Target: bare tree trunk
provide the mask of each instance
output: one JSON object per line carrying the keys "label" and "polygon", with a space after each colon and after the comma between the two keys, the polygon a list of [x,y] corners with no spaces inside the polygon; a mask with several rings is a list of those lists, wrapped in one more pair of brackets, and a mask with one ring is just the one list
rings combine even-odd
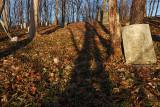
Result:
{"label": "bare tree trunk", "polygon": [[[7,20],[9,21],[10,8],[9,7],[9,0],[7,0]],[[9,26],[9,23],[8,24]]]}
{"label": "bare tree trunk", "polygon": [[39,0],[38,3],[39,12],[38,13],[38,26],[42,25],[41,24],[41,0]]}
{"label": "bare tree trunk", "polygon": [[122,20],[122,0],[120,0],[119,8],[119,12],[120,20]]}
{"label": "bare tree trunk", "polygon": [[117,0],[109,0],[109,24],[110,28],[111,42],[112,48],[111,52],[112,50],[112,55],[111,59],[114,60],[119,60],[122,56],[121,41],[121,25],[119,21],[119,16],[117,12]]}
{"label": "bare tree trunk", "polygon": [[65,0],[62,0],[62,25],[64,28],[65,18]]}
{"label": "bare tree trunk", "polygon": [[106,0],[103,0],[103,11],[107,10],[106,9]]}
{"label": "bare tree trunk", "polygon": [[157,15],[159,4],[159,2],[160,0],[158,0],[157,6],[155,14],[156,17]]}
{"label": "bare tree trunk", "polygon": [[5,0],[1,0],[0,5],[0,13],[1,15],[4,7],[5,1]]}
{"label": "bare tree trunk", "polygon": [[44,0],[44,4],[45,12],[45,22],[47,22],[47,11],[46,0]]}
{"label": "bare tree trunk", "polygon": [[96,21],[98,21],[99,8],[98,3],[99,0],[97,0],[96,13]]}
{"label": "bare tree trunk", "polygon": [[146,12],[147,7],[146,6],[147,0],[145,0],[145,5],[144,16],[144,17],[148,16],[146,14]]}
{"label": "bare tree trunk", "polygon": [[156,0],[154,0],[151,13],[151,18],[153,13],[155,2]]}
{"label": "bare tree trunk", "polygon": [[72,12],[73,16],[72,14],[72,19],[73,21],[72,22],[74,23],[74,5],[73,0],[72,1],[72,2],[73,14]]}
{"label": "bare tree trunk", "polygon": [[14,16],[16,24],[16,29],[18,29],[18,23],[17,18],[18,20],[16,12],[16,3],[14,6]]}
{"label": "bare tree trunk", "polygon": [[53,24],[56,25],[58,24],[58,10],[59,0],[57,0],[56,5],[56,11],[55,20]]}
{"label": "bare tree trunk", "polygon": [[122,0],[122,21],[124,18],[124,0]]}
{"label": "bare tree trunk", "polygon": [[141,24],[143,22],[144,16],[145,4],[145,0],[133,0],[131,10],[131,24]]}
{"label": "bare tree trunk", "polygon": [[37,22],[38,8],[38,0],[32,0],[31,2],[30,15],[30,25],[29,36],[30,34],[29,38],[31,39],[35,38],[34,37],[37,33]]}
{"label": "bare tree trunk", "polygon": [[151,0],[150,5],[149,12],[148,16],[150,17],[151,11],[151,7],[153,0]]}
{"label": "bare tree trunk", "polygon": [[5,9],[4,7],[2,13],[3,14],[3,18],[5,23],[5,25],[4,27],[2,20],[1,23],[2,25],[9,38],[12,39],[11,34],[9,32],[8,22],[7,19]]}
{"label": "bare tree trunk", "polygon": [[2,13],[3,15],[3,17],[5,25],[7,31],[7,33],[9,29],[8,25],[7,16],[6,18],[5,8],[4,8]]}
{"label": "bare tree trunk", "polygon": [[27,11],[27,22],[28,24],[27,25],[29,26],[29,19],[30,11],[29,13],[30,5],[30,0],[28,0]]}
{"label": "bare tree trunk", "polygon": [[69,7],[68,0],[67,1],[67,7],[68,19],[68,24],[69,22]]}
{"label": "bare tree trunk", "polygon": [[90,0],[87,0],[88,6],[88,18],[89,20],[87,21],[91,21],[91,5]]}
{"label": "bare tree trunk", "polygon": [[76,20],[78,23],[79,19],[79,10],[77,6],[77,20]]}

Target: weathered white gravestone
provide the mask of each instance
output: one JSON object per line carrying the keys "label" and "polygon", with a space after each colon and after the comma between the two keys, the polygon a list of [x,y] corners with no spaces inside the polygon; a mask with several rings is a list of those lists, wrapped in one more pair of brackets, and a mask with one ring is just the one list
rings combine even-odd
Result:
{"label": "weathered white gravestone", "polygon": [[155,63],[157,62],[156,55],[154,49],[152,40],[151,35],[150,29],[148,24],[136,24],[132,25],[126,26],[122,28],[122,36],[124,49],[126,62],[128,65],[128,63],[137,64],[150,64]]}
{"label": "weathered white gravestone", "polygon": [[23,23],[24,30],[26,27],[26,23]]}
{"label": "weathered white gravestone", "polygon": [[21,29],[23,29],[23,25],[22,24],[20,25]]}
{"label": "weathered white gravestone", "polygon": [[48,22],[46,22],[45,25],[48,26]]}
{"label": "weathered white gravestone", "polygon": [[43,22],[41,22],[41,27],[43,24]]}

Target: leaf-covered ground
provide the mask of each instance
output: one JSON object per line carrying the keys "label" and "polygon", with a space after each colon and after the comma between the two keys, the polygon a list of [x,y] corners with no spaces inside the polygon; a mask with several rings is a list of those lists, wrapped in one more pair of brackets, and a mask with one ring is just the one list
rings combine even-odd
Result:
{"label": "leaf-covered ground", "polygon": [[[160,106],[159,99],[160,101],[160,69],[159,65],[160,61],[160,46],[158,34],[160,30],[155,30],[154,26],[150,25],[153,36],[154,45],[158,61],[157,64],[151,65],[135,66],[137,65],[126,65],[123,61],[111,62],[109,58],[111,53],[109,30],[109,27],[101,25],[97,22],[91,22],[89,23],[75,23],[71,24],[67,27],[63,28],[56,26],[40,27],[38,30],[39,33],[32,41],[27,39],[28,35],[26,30],[17,30],[11,31],[12,35],[18,35],[20,39],[17,43],[11,43],[2,31],[0,41],[0,105],[3,106],[10,106],[15,107],[20,106],[54,107],[78,107],[76,106],[85,107],[107,107],[148,106],[153,106],[155,107]],[[159,19],[152,19],[152,21],[157,21],[156,27],[160,23]],[[149,21],[145,21],[145,23],[149,23]]]}

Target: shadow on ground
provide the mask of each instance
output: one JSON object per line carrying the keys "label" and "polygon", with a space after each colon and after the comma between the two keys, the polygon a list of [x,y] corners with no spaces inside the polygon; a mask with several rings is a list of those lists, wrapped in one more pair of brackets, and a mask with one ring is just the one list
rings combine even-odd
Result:
{"label": "shadow on ground", "polygon": [[25,39],[16,43],[14,44],[16,45],[14,45],[8,49],[1,51],[0,52],[0,59],[7,56],[11,54],[22,47],[26,46],[26,45],[32,41],[33,40],[28,38],[26,39]]}
{"label": "shadow on ground", "polygon": [[[83,46],[81,50],[78,49],[77,46],[78,47],[74,39],[74,36],[70,29],[70,31],[72,36],[71,40],[72,38],[73,43],[78,54],[78,57],[75,62],[75,68],[73,69],[71,78],[72,78],[68,84],[68,86],[62,95],[59,102],[60,106],[65,107],[78,107],[76,106],[84,107],[88,107],[93,106],[100,107],[104,106],[105,107],[110,107],[112,106],[112,102],[110,92],[112,85],[109,79],[109,74],[104,70],[103,61],[101,57],[99,48],[97,47],[97,43],[95,39],[95,37],[97,34],[102,44],[107,48],[109,47],[107,42],[100,34],[99,36],[95,28],[88,23],[86,23],[85,28],[86,26],[85,38]],[[92,64],[95,64],[94,68],[91,68]]]}
{"label": "shadow on ground", "polygon": [[61,28],[63,27],[59,25],[58,26],[52,27],[51,27],[48,29],[44,29],[42,33],[40,33],[41,35],[48,34],[52,33]]}

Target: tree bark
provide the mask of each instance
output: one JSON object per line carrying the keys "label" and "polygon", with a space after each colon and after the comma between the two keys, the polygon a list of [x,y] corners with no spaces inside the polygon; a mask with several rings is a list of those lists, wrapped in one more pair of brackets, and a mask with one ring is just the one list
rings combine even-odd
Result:
{"label": "tree bark", "polygon": [[159,2],[160,0],[158,0],[157,6],[155,14],[156,17],[157,15],[159,4]]}
{"label": "tree bark", "polygon": [[146,14],[147,5],[146,7],[147,0],[145,0],[145,5],[144,16],[144,17],[148,16]]}
{"label": "tree bark", "polygon": [[69,7],[68,0],[67,1],[67,8],[68,20],[68,24],[69,22]]}
{"label": "tree bark", "polygon": [[35,38],[34,37],[37,33],[37,21],[38,7],[38,0],[31,0],[31,4],[30,13],[30,24],[29,37],[31,39]]}
{"label": "tree bark", "polygon": [[41,0],[39,0],[38,3],[39,12],[38,13],[38,26],[41,26]]}
{"label": "tree bark", "polygon": [[99,8],[98,4],[99,0],[97,0],[96,11],[96,21],[98,21]]}
{"label": "tree bark", "polygon": [[44,0],[44,4],[45,14],[45,21],[46,23],[48,18],[47,17],[47,12],[48,14],[47,9],[46,0]]}
{"label": "tree bark", "polygon": [[8,24],[7,18],[6,15],[5,8],[4,8],[2,13],[3,15],[3,17],[5,25],[7,31],[7,33],[9,29]]}
{"label": "tree bark", "polygon": [[30,0],[28,0],[27,11],[27,22],[28,24],[27,25],[29,26],[29,19],[30,11],[29,13],[30,5]]}
{"label": "tree bark", "polygon": [[77,20],[76,20],[78,23],[79,19],[79,10],[77,5]]}
{"label": "tree bark", "polygon": [[111,57],[112,60],[120,60],[120,59],[122,56],[121,41],[121,25],[119,21],[119,16],[117,12],[117,0],[109,0],[109,24],[110,28],[111,42],[112,50],[108,50],[111,51],[112,56]]}
{"label": "tree bark", "polygon": [[150,18],[151,11],[151,7],[153,0],[151,0],[149,9],[149,13],[148,15]]}
{"label": "tree bark", "polygon": [[0,13],[1,15],[4,7],[5,1],[5,0],[1,0],[0,5]]}
{"label": "tree bark", "polygon": [[72,21],[74,24],[74,5],[73,0],[72,1],[72,9],[73,7],[72,14]]}
{"label": "tree bark", "polygon": [[[7,17],[8,23],[9,21],[10,13],[10,9],[9,4],[10,6],[9,0],[7,0]],[[9,26],[9,22],[8,24]]]}
{"label": "tree bark", "polygon": [[131,21],[131,24],[139,24],[143,23],[144,15],[145,10],[144,12],[145,8],[145,0],[133,0],[131,8],[131,17],[130,15],[131,19],[130,17]]}
{"label": "tree bark", "polygon": [[154,0],[151,13],[151,17],[152,17],[154,8],[155,2],[157,0]]}
{"label": "tree bark", "polygon": [[122,21],[124,18],[124,0],[122,0]]}
{"label": "tree bark", "polygon": [[87,21],[91,21],[91,5],[90,0],[87,0],[88,6],[88,18],[89,20]]}
{"label": "tree bark", "polygon": [[58,23],[58,10],[59,0],[57,0],[56,3],[56,12],[55,19],[53,25],[57,25]]}
{"label": "tree bark", "polygon": [[103,0],[103,11],[107,10],[106,9],[106,0]]}
{"label": "tree bark", "polygon": [[9,38],[12,39],[11,35],[9,31],[8,23],[6,15],[5,9],[4,7],[2,12],[5,25],[4,25],[2,21],[1,22],[2,25]]}
{"label": "tree bark", "polygon": [[62,0],[62,25],[64,28],[65,22],[65,0]]}

